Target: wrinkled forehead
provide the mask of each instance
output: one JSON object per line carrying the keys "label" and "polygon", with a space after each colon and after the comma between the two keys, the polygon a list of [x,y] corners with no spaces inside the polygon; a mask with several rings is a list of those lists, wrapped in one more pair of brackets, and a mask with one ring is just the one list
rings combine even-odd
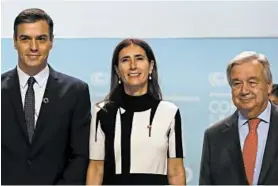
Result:
{"label": "wrinkled forehead", "polygon": [[232,79],[235,78],[247,79],[253,77],[263,78],[261,77],[263,76],[264,78],[264,68],[262,64],[256,61],[250,61],[252,62],[238,63],[236,64],[232,67],[231,72],[231,77]]}

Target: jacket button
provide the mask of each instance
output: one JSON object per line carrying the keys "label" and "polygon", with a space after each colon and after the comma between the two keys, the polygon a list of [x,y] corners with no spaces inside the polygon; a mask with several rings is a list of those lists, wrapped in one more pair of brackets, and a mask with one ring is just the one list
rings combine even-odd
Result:
{"label": "jacket button", "polygon": [[32,164],[31,160],[27,160],[28,165],[32,165]]}

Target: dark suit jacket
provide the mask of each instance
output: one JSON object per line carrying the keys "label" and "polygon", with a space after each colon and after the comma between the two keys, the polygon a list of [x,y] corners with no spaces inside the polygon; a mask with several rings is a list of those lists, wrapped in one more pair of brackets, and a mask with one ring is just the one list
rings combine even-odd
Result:
{"label": "dark suit jacket", "polygon": [[50,66],[50,74],[47,83],[44,98],[48,98],[49,102],[47,103],[42,102],[41,108],[37,122],[32,144],[29,144],[22,103],[18,76],[16,68],[1,75],[1,90],[2,94],[1,99],[2,114],[1,125],[1,164],[2,166],[1,177],[3,185],[9,184],[18,185],[22,184],[27,185],[35,184],[37,185],[42,184],[46,185],[55,184],[85,184],[86,172],[89,160],[89,131],[91,116],[91,105],[89,95],[88,85],[80,80],[55,71]]}
{"label": "dark suit jacket", "polygon": [[[245,172],[240,144],[238,128],[238,116],[236,111],[233,115],[219,122],[206,130],[204,137],[199,183],[201,185],[247,185],[248,183]],[[278,185],[278,108],[272,104],[271,109],[271,114],[269,130],[263,158],[262,167],[259,178],[258,184],[263,185]]]}

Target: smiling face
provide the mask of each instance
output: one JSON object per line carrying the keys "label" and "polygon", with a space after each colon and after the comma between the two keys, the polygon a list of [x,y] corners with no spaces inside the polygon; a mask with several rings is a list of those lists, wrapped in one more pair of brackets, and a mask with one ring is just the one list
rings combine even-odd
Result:
{"label": "smiling face", "polygon": [[249,118],[253,118],[258,116],[266,108],[268,101],[268,96],[271,90],[272,84],[267,83],[266,77],[264,73],[264,68],[262,64],[257,61],[251,61],[235,65],[231,70],[231,78],[232,98],[235,105],[242,113],[244,115]]}
{"label": "smiling face", "polygon": [[119,52],[118,62],[118,66],[115,66],[116,71],[119,77],[123,83],[124,87],[126,93],[132,95],[142,95],[146,93],[148,88],[148,78],[151,73],[152,73],[153,67],[153,62],[149,62],[149,60],[147,57],[145,50],[141,47],[137,45],[133,44],[131,44],[124,48]]}
{"label": "smiling face", "polygon": [[45,20],[41,20],[33,23],[25,23],[19,24],[17,30],[17,34],[14,38],[14,46],[18,53],[18,64],[21,69],[26,73],[30,75],[34,75],[42,70],[47,64],[47,59],[50,51],[52,47],[52,41],[50,37],[49,30],[49,26]]}

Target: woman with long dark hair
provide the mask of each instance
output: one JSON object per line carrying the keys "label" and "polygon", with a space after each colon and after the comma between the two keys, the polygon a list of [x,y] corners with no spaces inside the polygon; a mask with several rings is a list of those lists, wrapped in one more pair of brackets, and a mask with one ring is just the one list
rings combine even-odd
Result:
{"label": "woman with long dark hair", "polygon": [[162,95],[158,80],[157,66],[154,54],[149,44],[142,40],[138,39],[125,39],[117,45],[114,51],[111,68],[111,79],[110,92],[102,102],[96,104],[91,125],[90,142],[90,162],[87,174],[87,185],[100,184],[127,185],[161,185],[172,184],[185,185],[185,171],[183,163],[182,130],[181,132],[181,118],[179,110],[177,106],[170,102],[162,100]]}

